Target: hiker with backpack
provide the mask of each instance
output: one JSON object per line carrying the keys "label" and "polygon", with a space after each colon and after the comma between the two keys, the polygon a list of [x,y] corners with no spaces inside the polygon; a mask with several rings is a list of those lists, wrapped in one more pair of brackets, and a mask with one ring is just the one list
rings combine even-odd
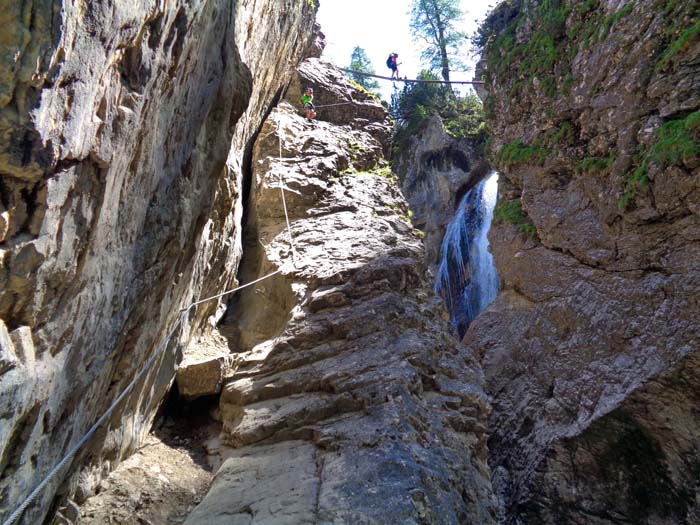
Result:
{"label": "hiker with backpack", "polygon": [[392,70],[391,78],[398,80],[399,76],[398,66],[402,64],[397,61],[399,54],[391,52],[386,62],[388,68]]}
{"label": "hiker with backpack", "polygon": [[313,104],[313,90],[311,87],[307,87],[299,100],[300,104],[304,107],[306,118],[309,120],[315,119],[316,115],[315,108]]}

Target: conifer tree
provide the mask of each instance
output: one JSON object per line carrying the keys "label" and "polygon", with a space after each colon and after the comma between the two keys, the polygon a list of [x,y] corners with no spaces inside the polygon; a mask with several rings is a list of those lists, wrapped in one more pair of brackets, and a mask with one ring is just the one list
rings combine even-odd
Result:
{"label": "conifer tree", "polygon": [[[356,45],[351,56],[351,62],[347,69],[374,74],[375,72],[370,60],[364,49]],[[379,85],[378,82],[370,77],[352,73],[347,73],[347,76],[368,91],[376,93],[379,89]]]}
{"label": "conifer tree", "polygon": [[426,45],[421,57],[432,71],[439,71],[446,82],[450,82],[450,70],[459,67],[464,67],[464,63],[459,57],[461,45],[466,42],[467,35],[456,28],[456,24],[462,19],[463,15],[459,4],[461,0],[412,0],[411,19],[411,28],[416,36],[422,39]]}

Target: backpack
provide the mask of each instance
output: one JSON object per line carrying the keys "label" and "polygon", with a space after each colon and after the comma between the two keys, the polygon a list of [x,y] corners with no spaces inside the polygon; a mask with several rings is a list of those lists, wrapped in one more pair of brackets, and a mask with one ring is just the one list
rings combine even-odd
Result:
{"label": "backpack", "polygon": [[388,68],[392,69],[393,67],[393,56],[394,55],[390,54],[386,61],[386,64]]}

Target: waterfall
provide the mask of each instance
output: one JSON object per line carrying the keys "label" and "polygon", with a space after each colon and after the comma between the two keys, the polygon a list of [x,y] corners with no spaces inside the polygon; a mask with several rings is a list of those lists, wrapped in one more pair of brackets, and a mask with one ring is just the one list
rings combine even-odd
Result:
{"label": "waterfall", "polygon": [[490,228],[497,196],[498,174],[492,173],[476,187],[467,192],[461,201],[451,222],[447,227],[441,249],[441,258],[436,277],[435,292],[442,296],[446,303],[450,313],[452,323],[462,337],[469,323],[495,299],[498,291],[498,278],[491,254],[488,249],[488,232]]}

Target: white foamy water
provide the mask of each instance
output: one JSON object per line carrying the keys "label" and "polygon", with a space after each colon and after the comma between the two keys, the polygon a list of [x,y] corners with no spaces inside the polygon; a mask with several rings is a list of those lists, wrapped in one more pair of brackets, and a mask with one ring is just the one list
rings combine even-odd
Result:
{"label": "white foamy water", "polygon": [[498,173],[492,173],[476,187],[469,191],[462,199],[451,222],[447,227],[441,250],[441,261],[437,271],[435,291],[443,297],[449,309],[452,322],[462,336],[470,322],[494,300],[498,292],[499,280],[489,248],[488,235],[497,198]]}

